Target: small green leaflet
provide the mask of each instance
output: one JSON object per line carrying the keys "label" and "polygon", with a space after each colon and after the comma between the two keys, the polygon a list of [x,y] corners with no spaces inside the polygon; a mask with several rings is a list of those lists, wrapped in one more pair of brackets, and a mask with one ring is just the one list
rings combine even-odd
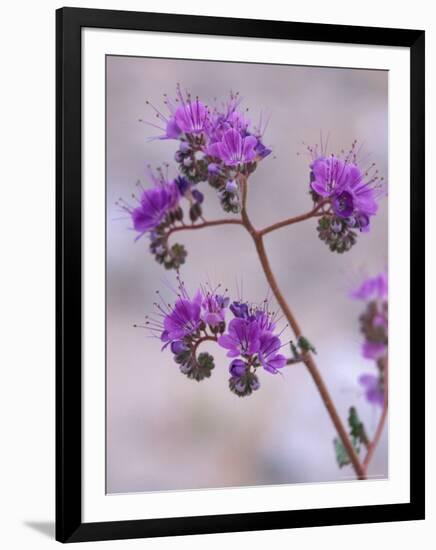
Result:
{"label": "small green leaflet", "polygon": [[339,438],[334,438],[333,442],[335,450],[336,458],[339,468],[341,468],[346,465],[350,464],[350,460],[347,452],[343,444]]}
{"label": "small green leaflet", "polygon": [[297,342],[299,348],[301,349],[303,353],[306,352],[312,351],[315,355],[316,354],[316,350],[315,348],[307,338],[303,336],[300,336]]}
{"label": "small green leaflet", "polygon": [[[349,407],[348,423],[350,428],[350,435],[353,446],[357,454],[360,454],[361,444],[368,448],[369,441],[363,423],[359,417],[355,407]],[[350,458],[342,442],[339,438],[335,438],[333,441],[336,457],[339,468],[341,468],[346,465],[350,464]]]}
{"label": "small green leaflet", "polygon": [[368,438],[364,426],[359,417],[357,411],[355,407],[350,407],[349,412],[348,423],[350,427],[350,435],[353,441],[353,445],[360,447],[360,443],[368,447]]}

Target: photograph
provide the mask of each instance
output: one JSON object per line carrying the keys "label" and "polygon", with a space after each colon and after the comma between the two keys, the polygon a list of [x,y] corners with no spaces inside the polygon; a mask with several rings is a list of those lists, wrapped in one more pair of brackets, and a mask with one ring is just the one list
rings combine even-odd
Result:
{"label": "photograph", "polygon": [[106,493],[110,495],[152,492],[327,483],[352,482],[389,479],[388,350],[389,70],[106,55]]}
{"label": "photograph", "polygon": [[[184,1],[88,3],[82,0],[69,4],[25,2],[6,4],[3,55],[4,210],[2,217],[2,366],[2,513],[1,549],[49,550],[60,544],[103,543],[102,549],[217,550],[236,548],[367,550],[373,546],[426,549],[436,535],[431,498],[436,492],[429,421],[436,409],[431,393],[436,339],[432,339],[432,234],[436,234],[436,216],[431,216],[431,157],[426,139],[432,118],[426,103],[431,55],[436,52],[428,1],[417,0],[408,11],[370,0],[361,7],[339,0],[307,4],[275,0],[253,3]],[[30,167],[30,178],[23,178],[22,167]]]}

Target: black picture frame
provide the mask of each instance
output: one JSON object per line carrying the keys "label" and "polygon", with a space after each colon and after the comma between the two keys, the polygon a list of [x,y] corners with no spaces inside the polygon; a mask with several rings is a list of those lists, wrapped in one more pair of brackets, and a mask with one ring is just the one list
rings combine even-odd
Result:
{"label": "black picture frame", "polygon": [[[402,29],[348,26],[148,13],[70,8],[61,8],[56,12],[56,164],[57,198],[56,296],[57,302],[56,363],[56,540],[63,542],[72,542],[244,531],[424,519],[424,302],[424,169],[425,108],[424,63],[425,31]],[[404,47],[410,49],[410,81],[411,133],[410,138],[411,186],[411,347],[414,356],[410,358],[411,401],[410,436],[411,447],[410,468],[410,503],[270,512],[87,523],[82,523],[82,438],[81,383],[82,341],[81,328],[82,312],[81,145],[81,56],[82,48],[81,29],[85,27],[215,35]]]}

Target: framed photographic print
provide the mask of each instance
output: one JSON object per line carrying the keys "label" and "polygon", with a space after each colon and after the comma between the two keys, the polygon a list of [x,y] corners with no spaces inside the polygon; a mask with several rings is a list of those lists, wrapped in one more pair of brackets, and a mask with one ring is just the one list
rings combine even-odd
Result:
{"label": "framed photographic print", "polygon": [[57,10],[57,539],[66,542],[419,519],[424,516],[424,31],[65,8]]}

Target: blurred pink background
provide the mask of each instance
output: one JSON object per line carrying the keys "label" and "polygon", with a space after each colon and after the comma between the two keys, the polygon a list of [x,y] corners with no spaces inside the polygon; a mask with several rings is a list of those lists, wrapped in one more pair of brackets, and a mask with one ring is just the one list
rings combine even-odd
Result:
{"label": "blurred pink background", "polygon": [[[329,153],[348,148],[355,138],[362,144],[366,163],[376,162],[381,173],[387,178],[388,140],[388,72],[380,71],[113,57],[107,58],[107,493],[118,493],[354,479],[352,469],[337,467],[332,442],[336,432],[305,366],[288,366],[282,376],[260,372],[261,389],[250,397],[238,398],[227,389],[228,363],[224,351],[215,346],[202,348],[214,354],[216,367],[211,378],[198,384],[180,374],[170,352],[160,352],[160,343],[132,326],[152,311],[155,291],[175,282],[175,272],[163,270],[148,252],[148,238],[135,242],[129,219],[121,220],[115,202],[119,197],[130,198],[138,179],[147,187],[146,166],[170,162],[170,177],[177,176],[173,159],[178,143],[174,141],[146,141],[157,131],[137,121],[141,118],[154,122],[154,115],[146,100],[163,109],[163,93],[174,94],[176,82],[208,102],[227,97],[230,90],[239,91],[255,123],[261,113],[272,116],[263,140],[275,153],[263,161],[250,180],[249,213],[257,228],[310,209],[308,160],[301,141],[313,144],[330,131]],[[383,199],[370,233],[361,235],[353,250],[343,255],[334,254],[317,238],[316,221],[310,220],[267,236],[266,247],[282,290],[307,335],[318,350],[317,363],[344,420],[350,405],[356,405],[369,433],[373,434],[380,411],[366,402],[356,378],[364,372],[377,372],[373,364],[361,357],[358,317],[363,305],[350,300],[346,294],[366,277],[387,267],[387,199]],[[179,241],[186,245],[189,257],[181,273],[190,291],[207,280],[225,285],[235,297],[242,280],[245,300],[261,301],[269,291],[251,240],[241,227],[231,226],[179,233]],[[387,427],[370,469],[371,477],[387,476]],[[213,189],[201,183],[205,195],[204,214],[207,220],[223,216]]]}

